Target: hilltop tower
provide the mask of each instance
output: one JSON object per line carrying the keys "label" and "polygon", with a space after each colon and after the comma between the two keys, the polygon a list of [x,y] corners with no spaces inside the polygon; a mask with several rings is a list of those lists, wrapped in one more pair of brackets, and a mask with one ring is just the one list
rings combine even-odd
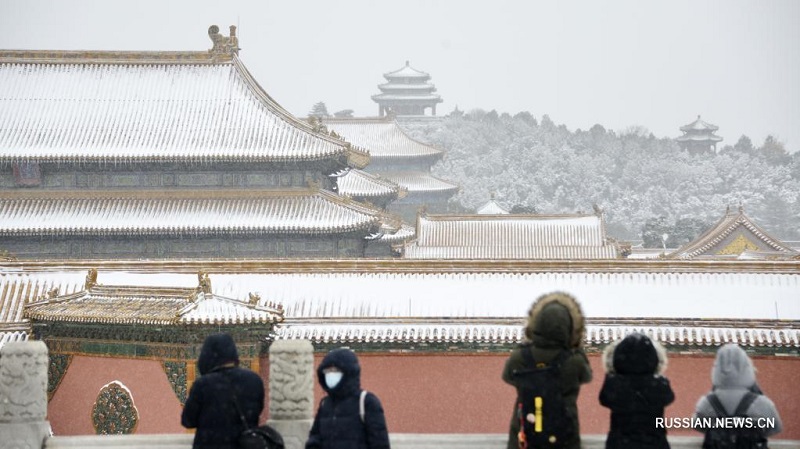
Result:
{"label": "hilltop tower", "polygon": [[431,79],[430,74],[414,69],[407,60],[405,66],[397,70],[383,75],[387,82],[378,86],[382,93],[372,96],[373,101],[379,104],[379,116],[384,116],[391,113],[398,116],[417,115],[425,115],[426,109],[431,108],[431,115],[436,116],[436,105],[444,100],[436,93],[436,87],[428,81]]}
{"label": "hilltop tower", "polygon": [[702,120],[699,114],[697,118],[694,122],[681,127],[680,129],[685,134],[675,139],[680,144],[682,148],[686,149],[693,153],[716,152],[716,144],[724,139],[713,134],[720,128]]}

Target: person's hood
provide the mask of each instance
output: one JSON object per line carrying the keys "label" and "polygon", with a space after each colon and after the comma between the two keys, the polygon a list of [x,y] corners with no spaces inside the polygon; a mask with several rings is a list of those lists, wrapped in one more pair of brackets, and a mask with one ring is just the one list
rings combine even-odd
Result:
{"label": "person's hood", "polygon": [[756,382],[755,374],[755,370],[751,360],[743,349],[732,343],[723,346],[718,350],[712,371],[712,383],[715,388],[726,389],[748,389],[754,386]]}
{"label": "person's hood", "polygon": [[582,347],[585,339],[585,319],[579,304],[572,295],[562,292],[553,292],[539,297],[532,306],[529,312],[528,321],[525,331],[525,337],[537,346],[555,348],[559,347],[567,349]]}
{"label": "person's hood", "polygon": [[[343,348],[339,348],[331,351],[325,356],[317,370],[318,380],[322,388],[330,395],[335,397],[346,396],[356,394],[360,391],[360,366],[356,354],[349,349]],[[342,371],[343,376],[340,382],[332,389],[328,388],[323,370],[330,367],[335,367]]]}
{"label": "person's hood", "polygon": [[217,333],[208,336],[205,340],[198,358],[197,367],[200,374],[204,375],[224,365],[232,363],[237,366],[239,362],[238,352],[233,339],[229,334],[221,333]]}
{"label": "person's hood", "polygon": [[667,356],[665,348],[659,343],[640,333],[632,333],[624,338],[614,341],[606,347],[603,353],[603,364],[607,372],[625,375],[663,374],[667,366]]}

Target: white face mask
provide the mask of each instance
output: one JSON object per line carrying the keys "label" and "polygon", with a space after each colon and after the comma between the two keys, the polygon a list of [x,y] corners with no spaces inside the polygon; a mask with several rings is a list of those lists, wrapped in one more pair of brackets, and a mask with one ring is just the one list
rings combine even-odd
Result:
{"label": "white face mask", "polygon": [[341,380],[343,376],[343,372],[329,372],[325,374],[325,383],[329,389],[334,389],[338,385]]}

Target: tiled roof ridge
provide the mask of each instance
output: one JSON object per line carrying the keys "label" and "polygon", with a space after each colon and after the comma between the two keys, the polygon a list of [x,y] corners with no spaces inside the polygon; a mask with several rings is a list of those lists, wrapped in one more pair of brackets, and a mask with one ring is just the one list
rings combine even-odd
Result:
{"label": "tiled roof ridge", "polygon": [[124,51],[102,50],[0,50],[0,64],[115,64],[122,65],[161,64],[179,64],[184,65],[207,64],[227,64],[231,61],[215,60],[209,51]]}
{"label": "tiled roof ridge", "polygon": [[211,25],[208,29],[208,36],[212,43],[212,47],[205,51],[145,51],[111,50],[0,50],[0,63],[45,64],[211,64],[230,62],[238,53],[239,49],[236,33],[237,26],[231,25],[229,29],[229,36],[221,35],[218,25]]}
{"label": "tiled roof ridge", "polygon": [[17,190],[0,190],[0,200],[59,199],[87,200],[94,199],[118,199],[122,200],[137,199],[160,199],[179,200],[202,199],[233,199],[294,197],[299,196],[313,196],[320,192],[326,190],[309,187],[296,187],[294,188],[264,189],[173,189],[163,190],[159,189],[147,190],[140,189],[96,190],[85,189],[73,190],[28,189],[23,191]]}
{"label": "tiled roof ridge", "polygon": [[421,216],[431,221],[462,221],[466,219],[478,221],[494,221],[498,220],[507,221],[525,220],[525,221],[537,219],[548,220],[570,219],[583,218],[594,218],[603,220],[595,214],[589,213],[582,214],[578,213],[572,214],[434,214],[426,212]]}
{"label": "tiled roof ridge", "polygon": [[[371,322],[339,323],[308,323],[299,320],[278,328],[277,339],[309,339],[315,342],[406,343],[413,342],[484,343],[507,344],[521,343],[524,339],[523,323],[440,322],[396,323]],[[735,343],[748,347],[800,347],[800,330],[794,326],[759,328],[735,326],[731,327],[710,327],[685,325],[667,326],[643,323],[621,325],[601,323],[596,324],[588,323],[585,342],[590,345],[603,345],[622,338],[632,332],[644,333],[668,346],[716,347],[726,343]]]}

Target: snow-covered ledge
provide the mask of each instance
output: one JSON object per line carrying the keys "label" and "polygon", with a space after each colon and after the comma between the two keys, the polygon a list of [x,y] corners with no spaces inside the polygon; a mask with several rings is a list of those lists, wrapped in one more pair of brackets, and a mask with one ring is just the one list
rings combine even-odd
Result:
{"label": "snow-covered ledge", "polygon": [[[187,434],[169,434],[163,435],[76,436],[51,437],[46,442],[45,449],[79,448],[88,449],[94,448],[155,449],[191,449],[193,435]],[[392,449],[501,449],[505,447],[506,434],[390,434]],[[670,446],[674,449],[700,449],[702,440],[698,437],[681,437],[669,437]],[[605,435],[585,435],[582,439],[584,449],[605,449]],[[770,449],[800,449],[800,441],[770,440]]]}

